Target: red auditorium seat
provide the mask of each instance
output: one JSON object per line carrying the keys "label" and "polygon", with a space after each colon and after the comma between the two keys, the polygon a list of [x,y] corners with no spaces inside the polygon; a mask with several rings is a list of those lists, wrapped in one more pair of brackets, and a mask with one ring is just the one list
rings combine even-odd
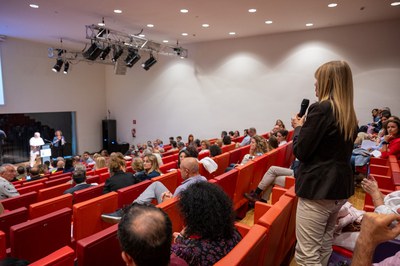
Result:
{"label": "red auditorium seat", "polygon": [[67,183],[67,182],[72,180],[72,177],[71,176],[67,176],[65,177],[59,178],[46,181],[44,183],[46,187],[47,188],[52,187],[58,185]]}
{"label": "red auditorium seat", "polygon": [[25,259],[29,261],[36,261],[65,246],[70,245],[71,239],[71,209],[67,208],[63,209],[26,222],[21,223],[10,228],[11,257]]}
{"label": "red auditorium seat", "polygon": [[224,173],[228,166],[229,166],[229,162],[230,156],[229,152],[225,152],[227,153],[224,153],[214,157],[213,160],[217,163],[218,167],[216,171],[212,173],[211,174],[211,178],[218,176]]}
{"label": "red auditorium seat", "polygon": [[72,208],[72,195],[70,194],[65,194],[67,195],[62,195],[57,197],[51,198],[47,200],[41,201],[30,205],[29,210],[29,219],[34,219],[39,217],[53,212],[64,208]]}
{"label": "red auditorium seat", "polygon": [[182,231],[184,225],[183,220],[179,211],[178,204],[179,200],[177,196],[173,198],[165,201],[156,206],[164,210],[168,215],[170,219],[171,219],[173,232],[181,232],[181,229]]}
{"label": "red auditorium seat", "polygon": [[118,225],[116,224],[110,227],[92,235],[82,239],[78,241],[76,245],[77,261],[79,266],[106,265],[120,266],[124,266],[125,264],[121,256],[121,251],[118,239],[117,238],[117,233]]}
{"label": "red auditorium seat", "polygon": [[92,186],[88,188],[76,191],[73,194],[73,202],[74,204],[78,203],[97,197],[102,195],[103,194],[104,184],[105,183],[94,186]]}
{"label": "red auditorium seat", "polygon": [[61,172],[58,174],[54,174],[49,177],[49,180],[54,180],[67,177],[71,177],[72,175],[72,173],[71,172],[67,173],[63,173]]}
{"label": "red auditorium seat", "polygon": [[86,180],[87,183],[90,184],[95,183],[99,183],[99,175],[95,175],[91,176],[88,176]]}
{"label": "red auditorium seat", "polygon": [[36,192],[41,189],[45,188],[45,187],[44,183],[38,183],[36,184],[31,185],[27,186],[24,186],[20,188],[17,189],[18,191],[21,195],[24,194],[34,191]]}
{"label": "red auditorium seat", "polygon": [[104,173],[99,174],[99,184],[104,183],[105,183],[106,180],[110,177],[110,173],[108,172]]}
{"label": "red auditorium seat", "polygon": [[236,265],[241,266],[254,265],[263,265],[259,262],[262,262],[264,257],[271,254],[265,252],[266,242],[267,229],[265,227],[255,224],[257,225],[252,226],[249,231],[237,245],[224,257],[214,265],[217,266],[229,266]]}
{"label": "red auditorium seat", "polygon": [[[236,167],[238,171],[238,175],[235,192],[234,195],[233,206],[234,204],[234,210],[236,211],[243,207],[246,207],[248,200],[244,198],[244,193],[248,192],[249,190],[254,168],[254,162],[250,161],[247,164]],[[242,212],[238,212],[238,216],[242,216]],[[247,208],[244,208],[243,211],[247,211]]]}
{"label": "red auditorium seat", "polygon": [[6,256],[6,237],[4,232],[2,231],[0,231],[0,260],[5,258]]}
{"label": "red auditorium seat", "polygon": [[71,188],[72,185],[68,183],[64,183],[62,184],[53,186],[48,188],[40,189],[38,192],[38,196],[37,201],[39,202],[41,201],[50,199],[58,196],[63,195],[63,192],[68,189]]}
{"label": "red auditorium seat", "polygon": [[29,186],[41,183],[43,183],[49,179],[47,178],[41,178],[41,179],[30,181],[25,180],[22,184],[23,187]]}
{"label": "red auditorium seat", "polygon": [[245,154],[247,154],[249,151],[249,145],[247,145],[233,150],[229,152],[230,154],[230,159],[229,163],[232,164],[240,164],[241,161]]}
{"label": "red auditorium seat", "polygon": [[210,182],[216,183],[218,185],[222,188],[229,197],[232,201],[233,200],[237,182],[238,174],[238,170],[236,169],[232,169],[232,170],[216,177],[215,178],[210,180]]}
{"label": "red auditorium seat", "polygon": [[178,171],[173,171],[168,173],[151,179],[152,182],[154,182],[158,181],[162,183],[163,183],[164,186],[168,188],[168,190],[172,193],[174,193],[175,189],[180,185],[178,178]]}
{"label": "red auditorium seat", "polygon": [[107,167],[105,167],[95,170],[95,175],[99,175],[103,173],[108,173],[109,171]]}
{"label": "red auditorium seat", "polygon": [[206,150],[204,151],[200,153],[199,152],[198,159],[199,160],[200,160],[206,157],[209,157],[210,155],[210,154],[209,150]]}
{"label": "red auditorium seat", "polygon": [[232,144],[225,145],[224,144],[221,148],[222,153],[225,153],[231,151],[235,149],[236,143],[230,143]]}
{"label": "red auditorium seat", "polygon": [[30,204],[37,202],[37,192],[35,191],[31,192],[29,192],[25,194],[19,196],[6,199],[0,201],[3,205],[4,209],[9,210],[14,210],[21,207],[25,207],[28,208]]}
{"label": "red auditorium seat", "polygon": [[178,153],[173,154],[168,156],[163,156],[162,159],[163,163],[165,164],[175,161],[179,160],[178,159]]}
{"label": "red auditorium seat", "polygon": [[118,206],[118,196],[116,192],[111,192],[101,196],[79,203],[73,205],[73,237],[75,241],[79,240],[85,237],[89,236],[102,230],[112,225],[101,220],[101,214],[114,212]]}
{"label": "red auditorium seat", "polygon": [[71,247],[67,246],[65,246],[48,255],[28,265],[31,266],[74,266],[75,255],[74,251]]}
{"label": "red auditorium seat", "polygon": [[17,209],[4,213],[0,215],[0,231],[4,232],[5,233],[6,245],[7,249],[10,245],[10,239],[9,230],[11,226],[24,222],[28,220],[28,211],[26,207],[22,207]]}
{"label": "red auditorium seat", "polygon": [[167,170],[176,169],[177,167],[177,161],[172,161],[168,163],[165,163],[161,166],[159,168],[162,173],[165,174],[169,171]]}
{"label": "red auditorium seat", "polygon": [[134,185],[133,185],[117,190],[118,196],[118,208],[123,208],[125,205],[129,205],[153,182],[149,180],[146,180]]}

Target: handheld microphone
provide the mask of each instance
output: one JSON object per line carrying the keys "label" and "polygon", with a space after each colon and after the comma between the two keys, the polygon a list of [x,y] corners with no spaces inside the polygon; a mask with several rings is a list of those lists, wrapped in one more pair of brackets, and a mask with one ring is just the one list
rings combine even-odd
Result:
{"label": "handheld microphone", "polygon": [[300,118],[303,117],[306,112],[307,109],[309,105],[309,99],[303,99],[301,104],[300,113],[299,111],[298,115]]}

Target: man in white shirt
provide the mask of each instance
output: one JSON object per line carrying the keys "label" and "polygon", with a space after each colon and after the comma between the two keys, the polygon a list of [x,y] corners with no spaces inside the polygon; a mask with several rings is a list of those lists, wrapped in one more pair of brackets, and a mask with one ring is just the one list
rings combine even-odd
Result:
{"label": "man in white shirt", "polygon": [[31,138],[29,142],[30,144],[30,166],[33,167],[35,163],[36,158],[40,153],[40,147],[45,144],[44,143],[43,139],[40,137],[40,133],[39,132],[35,132],[33,137]]}
{"label": "man in white shirt", "polygon": [[13,197],[18,196],[20,195],[13,185],[10,181],[14,179],[16,175],[16,170],[14,166],[10,164],[3,164],[0,168],[0,200]]}

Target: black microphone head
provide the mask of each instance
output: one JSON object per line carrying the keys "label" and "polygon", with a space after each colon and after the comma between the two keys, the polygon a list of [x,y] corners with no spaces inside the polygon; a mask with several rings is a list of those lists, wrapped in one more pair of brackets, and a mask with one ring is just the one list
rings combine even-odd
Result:
{"label": "black microphone head", "polygon": [[306,112],[307,109],[309,105],[309,99],[303,99],[301,105],[300,111],[298,115],[299,117],[303,117]]}

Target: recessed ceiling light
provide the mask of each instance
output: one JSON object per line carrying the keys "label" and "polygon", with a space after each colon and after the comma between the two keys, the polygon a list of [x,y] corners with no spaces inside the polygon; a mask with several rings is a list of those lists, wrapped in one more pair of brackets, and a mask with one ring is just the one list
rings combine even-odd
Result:
{"label": "recessed ceiling light", "polygon": [[147,24],[147,27],[152,28],[155,26],[152,24]]}
{"label": "recessed ceiling light", "polygon": [[187,13],[190,11],[187,9],[181,9],[180,12],[183,13]]}
{"label": "recessed ceiling light", "polygon": [[183,33],[180,35],[184,36],[188,36],[188,33]]}
{"label": "recessed ceiling light", "polygon": [[236,35],[236,32],[229,32],[229,35]]}
{"label": "recessed ceiling light", "polygon": [[328,7],[335,7],[339,4],[335,3],[332,3],[328,4]]}
{"label": "recessed ceiling light", "polygon": [[140,34],[137,36],[144,38],[145,36],[145,34]]}
{"label": "recessed ceiling light", "polygon": [[202,24],[202,27],[207,28],[211,25],[208,24]]}
{"label": "recessed ceiling light", "polygon": [[392,1],[391,6],[399,6],[400,4],[400,2],[393,2]]}
{"label": "recessed ceiling light", "polygon": [[268,20],[264,22],[266,23],[264,24],[272,24],[274,22],[270,20]]}
{"label": "recessed ceiling light", "polygon": [[35,8],[35,9],[39,8],[39,5],[35,4],[31,4],[29,5],[31,8]]}
{"label": "recessed ceiling light", "polygon": [[122,12],[122,10],[116,9],[115,8],[114,13],[121,14]]}
{"label": "recessed ceiling light", "polygon": [[170,41],[166,40],[163,40],[163,43],[168,43]]}
{"label": "recessed ceiling light", "polygon": [[247,11],[250,13],[255,13],[257,10],[254,8],[252,8]]}
{"label": "recessed ceiling light", "polygon": [[307,27],[311,27],[315,24],[311,23],[307,23],[306,25]]}

